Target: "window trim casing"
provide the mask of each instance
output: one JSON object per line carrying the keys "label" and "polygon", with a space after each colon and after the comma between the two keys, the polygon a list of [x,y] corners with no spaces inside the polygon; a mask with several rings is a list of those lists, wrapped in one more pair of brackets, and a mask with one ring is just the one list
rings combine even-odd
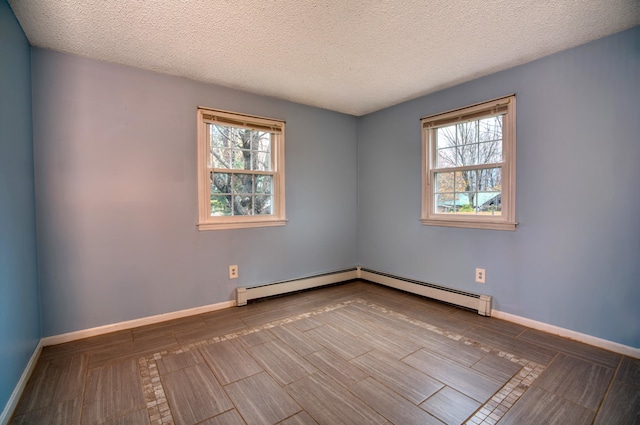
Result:
{"label": "window trim casing", "polygon": [[[217,230],[247,228],[281,226],[286,225],[285,172],[285,121],[233,112],[202,107],[198,107],[197,114],[197,138],[198,184],[197,190],[198,206],[198,219],[197,226],[198,230]],[[205,117],[205,115],[223,118],[221,124],[229,125],[229,121],[233,121],[239,126],[251,127],[252,125],[260,129],[277,129],[274,146],[272,146],[273,184],[273,193],[274,199],[273,214],[267,215],[225,216],[210,217],[210,191],[208,159],[209,143],[207,137],[206,124],[216,121]]]}
{"label": "window trim casing", "polygon": [[[425,225],[500,230],[515,230],[517,225],[516,216],[516,95],[512,95],[425,117],[421,119],[422,155],[422,208],[420,222]],[[440,127],[488,115],[502,110],[506,111],[503,120],[502,167],[502,216],[491,216],[447,215],[435,213],[434,202],[435,144],[434,132]]]}

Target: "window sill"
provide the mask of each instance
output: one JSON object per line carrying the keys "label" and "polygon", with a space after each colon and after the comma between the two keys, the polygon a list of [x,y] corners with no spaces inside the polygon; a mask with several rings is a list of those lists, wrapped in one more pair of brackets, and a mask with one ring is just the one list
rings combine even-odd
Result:
{"label": "window sill", "polygon": [[448,227],[469,228],[497,230],[514,231],[516,230],[517,222],[508,222],[504,221],[498,222],[492,221],[466,220],[443,218],[421,218],[420,220],[423,225],[440,226]]}
{"label": "window sill", "polygon": [[288,220],[286,219],[273,219],[275,220],[245,221],[228,222],[212,223],[197,223],[198,231],[219,230],[235,229],[246,228],[269,227],[280,226],[284,226]]}

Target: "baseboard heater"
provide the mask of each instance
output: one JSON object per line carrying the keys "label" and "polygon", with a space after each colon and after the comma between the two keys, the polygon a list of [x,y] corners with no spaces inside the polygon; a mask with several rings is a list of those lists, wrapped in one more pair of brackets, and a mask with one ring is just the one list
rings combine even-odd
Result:
{"label": "baseboard heater", "polygon": [[359,270],[359,277],[362,279],[408,292],[445,302],[474,310],[479,314],[485,316],[491,316],[492,302],[492,297],[488,295],[480,295],[444,287],[388,274],[368,269],[363,268]]}
{"label": "baseboard heater", "polygon": [[308,277],[278,282],[252,287],[241,287],[236,289],[237,301],[238,306],[246,305],[248,300],[256,299],[299,291],[342,282],[353,280],[358,278],[358,268],[352,268]]}

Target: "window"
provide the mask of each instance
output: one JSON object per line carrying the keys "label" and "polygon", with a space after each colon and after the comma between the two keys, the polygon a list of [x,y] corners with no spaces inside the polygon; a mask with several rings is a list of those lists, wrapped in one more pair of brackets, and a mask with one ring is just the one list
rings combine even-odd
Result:
{"label": "window", "polygon": [[423,168],[422,223],[430,225],[506,230],[515,230],[515,198],[516,178],[515,159],[516,142],[515,95],[428,117],[422,119]]}
{"label": "window", "polygon": [[227,229],[284,225],[286,221],[285,214],[284,145],[285,122],[281,121],[214,110],[198,108],[198,172],[199,230]]}

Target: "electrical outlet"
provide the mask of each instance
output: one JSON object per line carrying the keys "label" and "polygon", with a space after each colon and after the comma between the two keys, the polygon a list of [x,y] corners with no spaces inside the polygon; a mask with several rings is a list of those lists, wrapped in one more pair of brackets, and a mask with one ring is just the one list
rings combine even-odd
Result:
{"label": "electrical outlet", "polygon": [[477,268],[476,269],[475,281],[478,283],[480,283],[484,284],[485,282],[486,276],[485,269]]}
{"label": "electrical outlet", "polygon": [[229,279],[234,279],[238,278],[238,266],[236,265],[230,265],[229,268]]}

